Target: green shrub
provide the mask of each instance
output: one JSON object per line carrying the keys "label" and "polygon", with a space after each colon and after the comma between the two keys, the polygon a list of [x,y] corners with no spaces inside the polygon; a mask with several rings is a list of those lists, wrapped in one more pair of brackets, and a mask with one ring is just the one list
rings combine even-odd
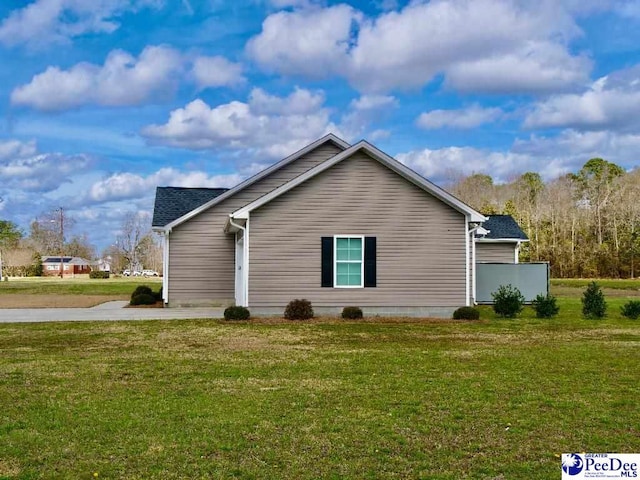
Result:
{"label": "green shrub", "polygon": [[314,314],[311,302],[305,299],[293,299],[286,307],[284,313],[284,318],[290,320],[304,320],[308,319],[313,318]]}
{"label": "green shrub", "polygon": [[[43,271],[44,269],[41,256],[36,252],[32,258],[32,264],[28,266],[25,272],[26,276],[31,277],[37,276],[39,277],[43,275]],[[58,270],[56,274],[60,274]]]}
{"label": "green shrub", "polygon": [[477,320],[480,318],[480,314],[479,310],[473,307],[469,306],[464,306],[457,309],[453,312],[453,319],[468,320]]}
{"label": "green shrub", "polygon": [[153,295],[145,293],[140,293],[140,294],[132,296],[130,303],[130,305],[153,305],[157,302]]}
{"label": "green shrub", "polygon": [[362,319],[363,317],[363,313],[361,308],[360,307],[350,306],[346,306],[348,307],[344,307],[341,316],[344,319]]}
{"label": "green shrub", "polygon": [[136,288],[131,295],[131,299],[136,296],[141,294],[145,294],[154,297],[154,294],[151,288],[145,285],[141,285],[137,287]]}
{"label": "green shrub", "polygon": [[540,294],[536,296],[533,302],[533,306],[536,312],[536,318],[551,318],[556,315],[557,315],[560,309],[557,305],[556,301],[556,297],[550,294],[544,295]]}
{"label": "green shrub", "polygon": [[92,279],[107,279],[110,277],[110,273],[108,271],[92,270],[89,274],[89,278]]}
{"label": "green shrub", "polygon": [[513,318],[523,310],[523,304],[525,300],[519,289],[509,284],[510,285],[501,285],[496,292],[492,293],[492,297],[494,301],[493,310],[494,308],[495,313],[502,317]]}
{"label": "green shrub", "polygon": [[640,300],[631,300],[621,307],[621,312],[624,317],[635,320],[640,317]]}
{"label": "green shrub", "polygon": [[606,314],[607,305],[602,290],[596,282],[591,282],[587,287],[583,293],[582,299],[582,309],[583,315],[587,318],[603,318]]}
{"label": "green shrub", "polygon": [[250,312],[248,308],[241,306],[231,306],[226,308],[224,312],[224,316],[225,320],[248,320],[250,317]]}
{"label": "green shrub", "polygon": [[159,292],[154,292],[153,294],[157,301],[163,301],[163,289],[162,285],[158,291]]}

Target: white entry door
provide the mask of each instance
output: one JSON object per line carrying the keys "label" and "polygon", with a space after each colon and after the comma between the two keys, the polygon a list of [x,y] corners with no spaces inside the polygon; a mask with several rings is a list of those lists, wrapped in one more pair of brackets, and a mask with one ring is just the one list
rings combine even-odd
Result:
{"label": "white entry door", "polygon": [[236,234],[235,263],[235,301],[236,305],[243,306],[245,305],[244,292],[245,291],[244,284],[244,243],[243,232],[239,230]]}

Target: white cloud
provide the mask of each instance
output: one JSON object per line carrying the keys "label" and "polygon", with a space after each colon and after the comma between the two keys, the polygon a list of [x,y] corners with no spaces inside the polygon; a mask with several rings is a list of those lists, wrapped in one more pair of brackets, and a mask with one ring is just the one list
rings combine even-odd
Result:
{"label": "white cloud", "polygon": [[619,164],[629,169],[640,165],[640,160],[637,153],[640,149],[640,133],[618,133],[610,131],[590,131],[584,132],[568,129],[555,136],[546,137],[533,135],[528,139],[515,141],[512,148],[514,152],[540,157],[561,156],[567,158],[571,158],[583,163],[591,157],[602,157]]}
{"label": "white cloud", "polygon": [[384,12],[372,19],[344,4],[326,8],[311,8],[275,13],[264,20],[262,32],[247,42],[247,53],[264,69],[285,74],[319,78],[334,74],[342,75],[361,91],[370,93],[422,87],[439,74],[444,74],[447,84],[456,88],[486,92],[536,92],[570,88],[586,80],[591,63],[587,58],[570,54],[566,43],[580,32],[570,14],[554,1],[530,4],[513,0],[433,0],[429,2],[411,2],[402,10]]}
{"label": "white cloud", "polygon": [[293,92],[287,97],[280,97],[266,93],[265,91],[259,88],[253,89],[249,97],[249,105],[252,111],[259,115],[301,115],[313,113],[321,109],[325,99],[323,92],[314,92],[296,87]]}
{"label": "white cloud", "polygon": [[350,104],[351,108],[358,111],[369,111],[388,108],[397,106],[397,101],[394,96],[384,95],[365,95],[353,100]]}
{"label": "white cloud", "polygon": [[612,73],[595,81],[586,92],[578,94],[555,95],[535,105],[532,112],[525,118],[524,127],[529,128],[568,127],[590,130],[606,129],[627,130],[638,130],[640,126],[640,119],[638,115],[640,111],[640,64],[631,68]]}
{"label": "white cloud", "polygon": [[536,92],[540,93],[567,90],[587,83],[592,61],[584,55],[573,56],[564,47],[547,41],[530,43],[517,50],[492,56],[488,55],[482,58],[464,61],[450,66],[446,71],[446,84],[458,90],[492,93],[500,93],[504,92],[517,93]]}
{"label": "white cloud", "polygon": [[110,33],[120,28],[116,18],[124,13],[138,10],[146,6],[156,6],[162,3],[157,0],[94,0],[90,1],[82,0],[37,0],[22,8],[12,11],[10,15],[4,19],[0,25],[0,43],[9,46],[24,44],[34,47],[44,47],[54,44],[67,42],[71,38],[90,33]]}
{"label": "white cloud", "polygon": [[[340,127],[345,136],[351,139],[364,136],[370,124],[385,117],[391,110],[397,107],[398,103],[396,98],[392,96],[378,95],[364,95],[351,101],[348,110],[341,118]],[[390,132],[378,130],[368,135],[371,141],[383,138]]]}
{"label": "white cloud", "polygon": [[208,57],[201,56],[194,60],[192,71],[197,86],[201,89],[209,87],[222,87],[227,86],[232,87],[243,83],[247,80],[242,74],[242,65],[231,62],[225,58],[220,56]]}
{"label": "white cloud", "polygon": [[400,154],[396,156],[398,160],[432,181],[441,182],[448,179],[453,174],[461,173],[465,175],[476,173],[486,173],[499,180],[506,180],[519,171],[526,171],[529,157],[524,155],[518,155],[507,152],[495,152],[469,147],[447,147],[440,149],[423,149]]}
{"label": "white cloud", "polygon": [[473,128],[483,124],[493,122],[499,119],[503,113],[500,108],[484,108],[478,105],[473,105],[467,108],[455,110],[443,110],[439,109],[423,113],[419,116],[416,123],[420,128],[429,129],[449,128],[468,129]]}
{"label": "white cloud", "polygon": [[532,171],[539,172],[547,181],[570,172],[577,172],[590,158],[601,157],[613,162],[628,170],[640,166],[637,153],[640,149],[640,134],[617,134],[613,132],[580,132],[573,130],[566,130],[555,136],[545,137],[532,136],[525,140],[516,140],[510,149],[502,151],[469,147],[450,147],[439,149],[424,149],[398,154],[396,158],[429,179],[439,183],[448,181],[462,174],[484,173],[490,175],[498,182],[508,181],[525,172]]}
{"label": "white cloud", "polygon": [[154,191],[157,186],[168,185],[179,187],[231,187],[236,185],[245,177],[239,173],[224,175],[215,175],[211,176],[204,172],[199,171],[193,172],[183,172],[173,168],[167,167],[147,176],[143,176],[127,172],[114,174],[91,185],[87,194],[87,199],[92,202],[100,202],[113,201],[143,197]]}
{"label": "white cloud", "polygon": [[182,61],[178,52],[170,48],[161,46],[149,46],[144,49],[137,59],[128,53],[121,50],[113,50],[107,57],[103,66],[87,63],[80,63],[68,70],[61,70],[57,67],[50,67],[44,72],[35,76],[30,83],[16,88],[11,95],[12,104],[29,106],[40,110],[55,111],[73,108],[88,104],[94,104],[106,106],[138,105],[154,96],[164,96],[175,87],[176,77],[182,67]]}
{"label": "white cloud", "polygon": [[292,12],[282,11],[271,15],[264,20],[261,33],[253,38],[247,43],[246,50],[250,57],[267,70],[288,74],[302,75],[317,78],[322,78],[344,70],[353,23],[359,21],[362,15],[351,7],[342,4],[326,8],[309,8]]}
{"label": "white cloud", "polygon": [[25,142],[14,140],[0,141],[0,176],[2,180],[2,187],[6,189],[17,189],[38,192],[46,192],[54,190],[64,183],[70,182],[73,174],[88,169],[92,164],[91,158],[85,155],[74,155],[70,156],[57,153],[39,153],[35,141]]}
{"label": "white cloud", "polygon": [[17,140],[7,140],[3,141],[0,141],[0,161],[15,158],[23,158],[36,155],[37,151],[36,141],[32,140],[28,142],[24,142]]}
{"label": "white cloud", "polygon": [[283,157],[331,131],[337,131],[337,127],[330,121],[328,109],[321,106],[323,99],[321,94],[298,89],[288,96],[283,98],[270,95],[259,89],[254,89],[251,94],[248,103],[236,101],[212,107],[200,99],[194,100],[184,107],[172,111],[168,121],[163,125],[151,125],[142,130],[142,134],[153,142],[182,148],[236,150],[263,155],[269,158]]}

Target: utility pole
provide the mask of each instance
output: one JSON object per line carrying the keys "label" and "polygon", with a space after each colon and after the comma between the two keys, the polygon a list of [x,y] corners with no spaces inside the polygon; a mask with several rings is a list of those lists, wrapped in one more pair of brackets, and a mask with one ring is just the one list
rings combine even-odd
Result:
{"label": "utility pole", "polygon": [[60,278],[63,279],[63,269],[64,265],[63,263],[64,241],[64,215],[63,208],[61,207],[59,208],[60,214],[60,253]]}

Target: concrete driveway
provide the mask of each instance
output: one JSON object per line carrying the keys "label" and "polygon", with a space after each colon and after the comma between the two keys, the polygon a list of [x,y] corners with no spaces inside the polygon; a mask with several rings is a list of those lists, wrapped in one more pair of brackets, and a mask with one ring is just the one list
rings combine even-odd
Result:
{"label": "concrete driveway", "polygon": [[224,309],[220,308],[204,308],[200,307],[184,308],[124,308],[128,301],[111,301],[89,308],[62,308],[28,309],[0,309],[0,323],[25,323],[59,321],[115,321],[120,320],[177,319],[222,318]]}

